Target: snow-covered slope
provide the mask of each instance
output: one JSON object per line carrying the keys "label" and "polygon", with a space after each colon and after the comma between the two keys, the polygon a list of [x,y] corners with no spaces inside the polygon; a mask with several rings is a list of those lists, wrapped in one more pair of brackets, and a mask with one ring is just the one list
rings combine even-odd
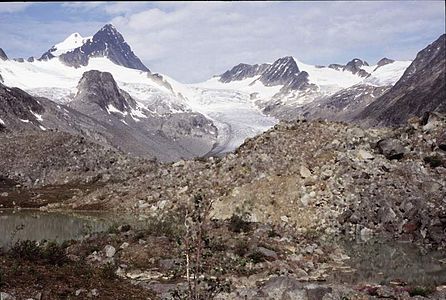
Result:
{"label": "snow-covered slope", "polygon": [[405,71],[412,62],[410,61],[395,61],[395,62],[378,67],[374,66],[369,67],[372,71],[370,76],[364,79],[364,83],[373,85],[378,86],[390,86],[395,84],[401,77]]}
{"label": "snow-covered slope", "polygon": [[[120,87],[128,93],[139,102],[150,110],[154,110],[153,106],[157,104],[159,113],[171,111],[187,111],[188,107],[174,93],[165,86],[154,79],[150,73],[128,68],[114,64],[108,59],[103,57],[91,58],[88,65],[77,68],[67,66],[57,59],[53,59],[45,61],[25,62],[21,63],[14,61],[0,61],[0,69],[5,85],[12,87],[18,87],[36,96],[43,96],[59,103],[67,103],[72,100],[77,91],[77,85],[84,72],[92,70],[98,70],[104,72],[108,72],[112,74]],[[163,105],[164,110],[160,109]]]}
{"label": "snow-covered slope", "polygon": [[89,37],[83,38],[80,34],[76,32],[67,37],[65,40],[53,46],[49,51],[52,55],[56,56],[60,56],[62,54],[66,53],[75,49],[81,46],[93,37]]}

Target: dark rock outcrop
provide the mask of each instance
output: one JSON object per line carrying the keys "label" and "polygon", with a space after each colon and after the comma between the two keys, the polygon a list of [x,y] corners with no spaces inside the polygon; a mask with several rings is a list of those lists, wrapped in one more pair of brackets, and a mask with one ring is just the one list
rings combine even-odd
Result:
{"label": "dark rock outcrop", "polygon": [[259,79],[263,84],[267,86],[284,85],[290,84],[296,77],[300,72],[300,71],[295,61],[292,56],[287,56],[277,60],[264,71]]}
{"label": "dark rock outcrop", "polygon": [[89,58],[94,57],[106,57],[116,64],[129,68],[136,69],[147,72],[151,72],[133,52],[122,36],[113,25],[107,24],[93,36],[93,37],[80,47],[59,56],[60,60],[70,66],[78,67],[82,65],[84,66],[88,64]]}
{"label": "dark rock outcrop", "polygon": [[333,69],[340,71],[343,70],[344,66],[345,67],[344,65],[336,64],[331,64],[327,67]]}
{"label": "dark rock outcrop", "polygon": [[233,81],[241,80],[259,75],[263,73],[268,67],[269,66],[268,64],[264,64],[258,65],[259,64],[251,65],[242,63],[238,65],[227,71],[221,75],[219,80],[222,82],[227,83]]}
{"label": "dark rock outcrop", "polygon": [[37,116],[43,114],[45,110],[44,108],[36,99],[20,89],[7,87],[0,83],[0,118],[2,121],[2,127],[8,130],[20,130],[28,128],[33,129],[37,128],[40,124]]}
{"label": "dark rock outcrop", "polygon": [[375,70],[380,67],[391,63],[395,62],[395,60],[384,57],[385,58],[383,58],[377,62],[377,68],[375,68]]}
{"label": "dark rock outcrop", "polygon": [[3,60],[8,60],[8,58],[6,54],[2,48],[0,48],[0,59]]}
{"label": "dark rock outcrop", "polygon": [[308,73],[304,71],[300,71],[298,66],[296,62],[293,57],[288,56],[278,59],[263,72],[259,79],[264,85],[269,86],[283,85],[279,93],[286,93],[290,91],[297,90],[304,90],[313,87],[313,85],[309,83],[309,77]]}
{"label": "dark rock outcrop", "polygon": [[364,66],[369,66],[369,64],[365,61],[360,60],[362,59],[355,58],[346,64],[346,65],[343,69],[344,71],[348,71],[361,77],[366,77],[371,74],[360,68]]}
{"label": "dark rock outcrop", "polygon": [[112,75],[107,72],[101,72],[96,70],[92,70],[84,73],[78,85],[78,92],[73,102],[70,103],[70,106],[81,111],[89,112],[93,106],[98,106],[103,110],[107,112],[109,111],[110,105],[121,112],[127,112],[136,106],[136,102],[123,91],[119,89]]}
{"label": "dark rock outcrop", "polygon": [[407,151],[400,141],[396,139],[383,139],[379,141],[378,141],[376,145],[377,150],[378,149],[379,153],[383,154],[387,159],[401,159]]}
{"label": "dark rock outcrop", "polygon": [[51,51],[56,49],[52,48],[43,54],[42,55],[38,60],[41,61],[43,60],[44,61],[52,59],[55,57],[51,52]]}
{"label": "dark rock outcrop", "polygon": [[367,107],[358,115],[357,121],[365,121],[369,125],[378,125],[391,126],[405,123],[407,119],[413,116],[421,117],[426,111],[433,111],[442,113],[446,112],[446,35],[444,34],[434,42],[418,53],[415,59],[407,69],[397,83],[387,92]]}
{"label": "dark rock outcrop", "polygon": [[339,71],[348,71],[352,73],[352,74],[356,74],[361,77],[366,77],[371,75],[360,67],[366,66],[370,66],[367,62],[357,58],[355,58],[347,63],[346,65],[336,64],[331,64],[327,67]]}

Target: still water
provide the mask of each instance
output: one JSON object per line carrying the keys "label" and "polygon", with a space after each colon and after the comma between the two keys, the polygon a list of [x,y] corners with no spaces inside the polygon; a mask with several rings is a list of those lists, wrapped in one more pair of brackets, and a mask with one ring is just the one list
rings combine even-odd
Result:
{"label": "still water", "polygon": [[101,213],[77,213],[47,212],[28,210],[17,211],[9,210],[0,211],[0,247],[6,249],[19,240],[34,240],[38,241],[45,240],[50,240],[60,242],[75,239],[80,239],[89,233],[105,231],[115,222],[113,217],[109,214]]}
{"label": "still water", "polygon": [[408,242],[386,241],[373,239],[366,242],[350,241],[341,241],[340,245],[350,258],[346,263],[351,267],[351,271],[341,272],[334,272],[333,279],[338,282],[354,284],[360,284],[373,283],[378,284],[394,282],[429,286],[432,285],[442,285],[446,284],[446,251],[430,250],[424,249]]}

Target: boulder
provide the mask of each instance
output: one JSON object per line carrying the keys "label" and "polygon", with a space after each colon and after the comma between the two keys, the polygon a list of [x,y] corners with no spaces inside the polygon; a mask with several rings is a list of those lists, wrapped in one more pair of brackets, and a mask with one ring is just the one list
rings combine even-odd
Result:
{"label": "boulder", "polygon": [[13,296],[5,292],[1,292],[0,295],[0,299],[3,300],[14,300],[17,299]]}
{"label": "boulder", "polygon": [[276,260],[278,257],[277,253],[274,251],[263,247],[260,247],[256,248],[256,251],[260,253],[268,260]]}
{"label": "boulder", "polygon": [[407,151],[403,145],[399,140],[391,138],[387,138],[381,140],[377,142],[376,147],[378,150],[380,154],[382,154],[388,159],[393,160],[391,159],[396,159],[398,160],[402,158]]}
{"label": "boulder", "polygon": [[437,139],[437,144],[440,149],[444,151],[446,151],[446,131],[442,133]]}
{"label": "boulder", "polygon": [[301,166],[300,169],[300,174],[302,178],[307,178],[312,176],[310,175],[312,175],[310,170],[306,167],[305,166]]}
{"label": "boulder", "polygon": [[106,257],[110,258],[114,256],[116,252],[116,251],[115,247],[111,246],[112,245],[108,245],[104,247],[104,250]]}

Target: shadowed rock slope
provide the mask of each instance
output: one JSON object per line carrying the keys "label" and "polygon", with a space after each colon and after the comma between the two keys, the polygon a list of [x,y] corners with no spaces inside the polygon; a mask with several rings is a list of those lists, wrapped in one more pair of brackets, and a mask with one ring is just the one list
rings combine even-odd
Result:
{"label": "shadowed rock slope", "polygon": [[405,123],[407,119],[413,116],[420,116],[429,111],[446,112],[446,35],[444,34],[434,42],[418,53],[416,58],[407,69],[399,81],[386,93],[368,106],[363,111],[356,119],[361,122],[365,120],[369,125],[378,125],[391,126]]}

